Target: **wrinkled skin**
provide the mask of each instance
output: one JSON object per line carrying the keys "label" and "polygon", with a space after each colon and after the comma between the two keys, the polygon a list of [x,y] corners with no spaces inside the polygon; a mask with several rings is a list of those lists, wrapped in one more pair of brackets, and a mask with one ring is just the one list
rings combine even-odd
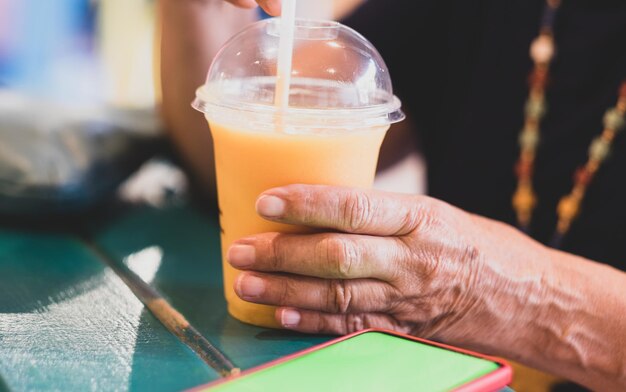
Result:
{"label": "wrinkled skin", "polygon": [[242,299],[252,302],[280,306],[276,317],[284,327],[305,332],[345,334],[368,327],[382,327],[413,334],[473,345],[472,336],[478,330],[506,315],[499,312],[534,295],[541,277],[532,269],[534,256],[543,251],[543,247],[506,225],[469,214],[440,201],[427,197],[319,186],[295,185],[268,191],[258,200],[257,211],[267,219],[318,228],[322,233],[302,235],[267,233],[239,240],[229,251],[228,258],[234,267],[248,271],[237,280],[235,290]]}
{"label": "wrinkled skin", "polygon": [[[333,187],[294,185],[266,191],[258,200],[257,210],[265,219],[313,227],[318,234],[299,235],[261,234],[240,240],[227,252],[232,265],[244,271],[236,282],[235,291],[245,300],[279,306],[275,317],[286,328],[306,332],[347,333],[364,327],[386,327],[517,360],[523,363],[576,381],[594,390],[626,390],[626,274],[607,265],[545,247],[507,225],[471,214],[430,198]],[[226,39],[256,18],[256,13],[223,6],[219,0],[161,0],[162,30],[162,64],[164,99],[164,116],[170,125],[172,138],[200,177],[211,184],[213,156],[206,151],[211,144],[203,119],[189,114],[189,95],[204,78],[209,62]],[[271,16],[280,15],[280,0],[227,0],[238,7],[251,8],[261,5]]]}
{"label": "wrinkled skin", "polygon": [[528,365],[574,380],[595,390],[623,390],[626,386],[626,368],[623,359],[626,354],[626,302],[624,294],[626,274],[606,265],[545,247],[508,225],[471,214],[433,198],[329,186],[291,185],[266,191],[257,200],[256,211],[267,220],[313,228],[314,234],[263,233],[236,241],[228,251],[227,257],[232,266],[243,271],[235,282],[236,295],[247,301],[277,306],[276,319],[284,328],[311,333],[344,334],[371,327],[387,328],[517,360]]}

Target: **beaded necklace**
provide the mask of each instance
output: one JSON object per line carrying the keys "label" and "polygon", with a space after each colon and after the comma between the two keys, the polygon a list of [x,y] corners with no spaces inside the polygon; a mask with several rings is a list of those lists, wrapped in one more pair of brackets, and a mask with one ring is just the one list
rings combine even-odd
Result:
{"label": "beaded necklace", "polygon": [[[546,115],[545,93],[550,65],[555,53],[553,27],[556,14],[561,4],[561,0],[547,0],[544,8],[539,35],[531,44],[530,55],[534,63],[529,79],[529,95],[525,107],[525,119],[523,128],[519,135],[520,153],[515,169],[517,180],[517,188],[512,198],[512,204],[517,216],[518,227],[528,233],[537,200],[532,184],[536,151],[540,137],[539,125],[541,120]],[[587,189],[601,165],[609,155],[614,138],[624,126],[626,110],[626,80],[619,88],[617,105],[606,112],[603,119],[604,129],[600,136],[594,138],[589,147],[587,162],[576,170],[574,177],[574,184],[571,192],[561,198],[557,207],[557,224],[551,245],[558,248],[579,213]]]}

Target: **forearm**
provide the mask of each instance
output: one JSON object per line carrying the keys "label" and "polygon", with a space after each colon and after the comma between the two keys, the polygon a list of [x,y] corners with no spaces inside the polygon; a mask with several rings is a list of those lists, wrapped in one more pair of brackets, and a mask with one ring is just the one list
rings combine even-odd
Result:
{"label": "forearm", "polygon": [[542,312],[536,320],[532,329],[537,338],[535,349],[537,356],[537,366],[544,368],[554,367],[554,372],[597,390],[626,390],[626,274],[613,268],[562,252],[550,250],[549,270],[545,277],[545,301],[542,305]]}
{"label": "forearm", "polygon": [[211,137],[204,117],[190,107],[196,88],[202,84],[212,60],[220,47],[226,40],[255,19],[256,11],[239,9],[221,0],[159,0],[159,14],[161,25],[161,54],[162,114],[170,133],[170,137],[198,182],[206,189],[210,191],[214,190],[214,163]]}
{"label": "forearm", "polygon": [[[501,268],[487,268],[482,271],[478,284],[484,295],[475,308],[481,310],[473,314],[480,322],[471,323],[484,327],[479,331],[473,331],[474,341],[464,342],[477,349],[494,353],[575,381],[595,390],[622,390],[626,388],[626,274],[608,266],[566,253],[547,248],[526,237],[506,244],[511,253],[494,255],[500,259],[500,263],[484,263]],[[515,230],[505,225],[499,225],[493,228],[502,232],[511,231],[502,237],[523,236]]]}

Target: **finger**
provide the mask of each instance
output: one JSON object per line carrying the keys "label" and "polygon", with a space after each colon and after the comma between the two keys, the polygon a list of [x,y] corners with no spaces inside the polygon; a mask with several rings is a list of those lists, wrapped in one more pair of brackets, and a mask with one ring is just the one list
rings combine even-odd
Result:
{"label": "finger", "polygon": [[231,265],[237,269],[274,272],[284,272],[321,278],[340,279],[373,278],[389,281],[393,281],[401,270],[399,261],[404,259],[404,247],[402,242],[394,237],[381,237],[336,233],[326,233],[307,235],[265,233],[237,241],[228,249],[227,257]]}
{"label": "finger", "polygon": [[228,2],[238,7],[247,9],[256,8],[258,5],[256,1],[254,0],[225,0]]}
{"label": "finger", "polygon": [[257,200],[256,207],[258,214],[267,219],[286,223],[333,229],[346,232],[384,236],[405,235],[416,229],[420,222],[421,208],[417,197],[413,196],[353,188],[312,185],[290,185],[284,187],[276,188],[266,191]]}
{"label": "finger", "polygon": [[281,0],[257,0],[257,2],[266,13],[272,16],[277,16],[281,14]]}
{"label": "finger", "polygon": [[242,272],[235,281],[235,291],[240,298],[246,301],[262,304],[280,306],[286,306],[332,313],[386,312],[390,309],[389,305],[395,290],[389,285],[381,281],[365,279],[355,280],[327,280],[294,275],[279,275]]}
{"label": "finger", "polygon": [[311,333],[334,334],[343,335],[370,328],[381,328],[393,330],[405,333],[411,332],[408,327],[403,326],[390,316],[384,314],[374,313],[346,314],[333,314],[287,307],[276,308],[275,317],[279,324],[284,328],[306,333]]}

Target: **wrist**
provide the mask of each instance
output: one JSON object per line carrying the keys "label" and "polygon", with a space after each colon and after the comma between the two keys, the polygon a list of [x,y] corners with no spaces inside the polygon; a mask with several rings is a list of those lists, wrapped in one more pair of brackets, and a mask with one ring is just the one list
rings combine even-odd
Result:
{"label": "wrist", "polygon": [[550,274],[550,279],[546,279],[545,290],[541,314],[532,328],[543,343],[537,359],[537,366],[552,366],[555,373],[596,389],[616,389],[616,385],[620,385],[621,390],[626,384],[626,366],[622,360],[626,354],[623,332],[626,326],[626,303],[623,290],[626,285],[626,274],[607,265],[591,261],[578,256],[555,250],[550,250],[551,263],[553,270]]}
{"label": "wrist", "polygon": [[572,380],[595,389],[615,389],[616,385],[626,385],[626,368],[618,359],[626,354],[622,340],[625,321],[620,315],[626,314],[626,302],[623,297],[623,289],[626,285],[626,275],[606,265],[590,261],[580,257],[540,245],[527,254],[528,271],[512,280],[500,294],[505,300],[499,304],[509,314],[496,319],[495,328],[502,333],[492,333],[494,340],[486,340],[489,348],[494,348],[493,353]]}
{"label": "wrist", "polygon": [[511,226],[478,216],[472,215],[475,235],[473,241],[481,256],[471,269],[470,280],[471,284],[467,291],[471,296],[468,301],[470,306],[458,322],[455,343],[481,351],[514,359],[515,353],[523,351],[522,348],[529,344],[534,344],[531,334],[525,326],[542,317],[544,310],[542,306],[550,295],[544,283],[553,275],[553,260],[550,249],[535,241]]}

